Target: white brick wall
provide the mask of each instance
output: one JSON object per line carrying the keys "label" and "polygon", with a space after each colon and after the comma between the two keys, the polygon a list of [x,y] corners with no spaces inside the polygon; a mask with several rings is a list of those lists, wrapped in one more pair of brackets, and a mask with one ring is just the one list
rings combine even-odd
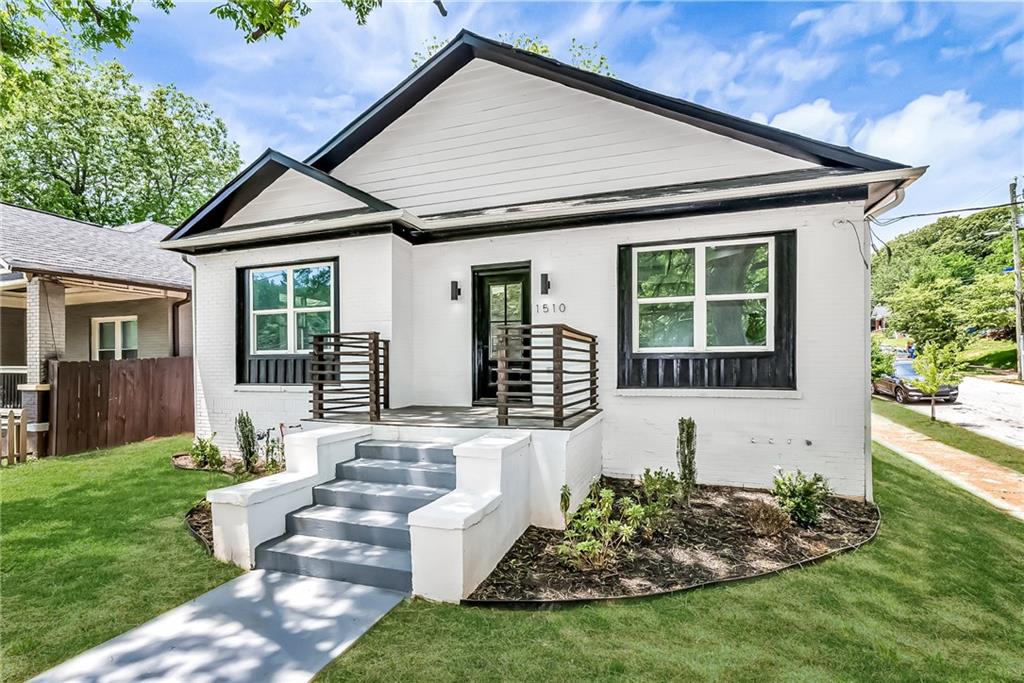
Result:
{"label": "white brick wall", "polygon": [[51,282],[37,277],[28,282],[26,289],[26,363],[28,367],[28,383],[33,384],[40,383],[46,375],[46,361],[50,358],[64,357],[66,336],[65,325],[65,290],[63,285],[58,282]]}
{"label": "white brick wall", "polygon": [[[259,428],[308,416],[307,391],[235,388],[235,267],[339,255],[343,330],[379,330],[393,342],[392,404],[468,405],[471,400],[471,269],[473,265],[528,260],[532,263],[533,304],[565,303],[566,313],[534,314],[534,323],[563,322],[599,335],[600,401],[605,411],[603,454],[606,474],[636,474],[646,467],[673,466],[677,418],[695,417],[698,427],[698,471],[701,482],[754,486],[768,486],[776,466],[823,472],[841,494],[866,495],[866,285],[868,277],[851,226],[834,227],[837,218],[861,225],[860,202],[558,231],[410,247],[391,235],[268,248],[199,257],[196,292],[197,372],[197,432],[218,431],[221,445],[234,448],[232,420],[240,407],[249,410]],[[727,390],[715,396],[684,392],[646,396],[626,395],[615,388],[617,244],[780,230],[797,229],[797,394],[784,397],[762,392],[748,398]],[[464,294],[458,302],[449,301],[449,280],[459,280]],[[549,273],[553,282],[549,296],[539,294],[540,273]]]}

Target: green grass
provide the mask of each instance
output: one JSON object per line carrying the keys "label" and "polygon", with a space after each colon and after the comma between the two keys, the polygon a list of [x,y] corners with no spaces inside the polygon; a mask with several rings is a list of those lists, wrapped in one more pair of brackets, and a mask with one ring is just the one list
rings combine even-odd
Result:
{"label": "green grass", "polygon": [[873,332],[871,336],[882,345],[890,346],[894,348],[903,349],[907,348],[910,341],[908,337],[890,337],[884,332]]}
{"label": "green grass", "polygon": [[963,352],[962,359],[970,365],[980,367],[1001,370],[1014,369],[1016,361],[1016,349],[1014,343],[1010,340],[996,340],[981,338],[973,341]]}
{"label": "green grass", "polygon": [[872,403],[873,412],[904,426],[919,432],[939,442],[986,459],[1024,474],[1024,450],[978,434],[962,427],[938,420],[932,422],[928,416],[887,400],[873,396]]}
{"label": "green grass", "polygon": [[0,676],[5,681],[21,681],[148,620],[240,574],[240,570],[207,557],[185,528],[182,515],[210,489],[231,483],[226,475],[173,470],[168,455],[188,448],[188,439],[178,437],[135,444],[85,455],[47,459],[0,470],[0,500],[3,526],[0,538],[0,576],[2,580],[2,616],[0,620]]}
{"label": "green grass", "polygon": [[876,446],[875,467],[876,493],[884,521],[878,539],[856,552],[767,579],[645,600],[543,612],[486,610],[416,601],[399,606],[349,651],[321,673],[320,681],[492,681],[507,680],[572,681],[611,680],[831,681],[950,680],[995,681],[1020,680],[1024,656],[1024,526],[885,449]]}

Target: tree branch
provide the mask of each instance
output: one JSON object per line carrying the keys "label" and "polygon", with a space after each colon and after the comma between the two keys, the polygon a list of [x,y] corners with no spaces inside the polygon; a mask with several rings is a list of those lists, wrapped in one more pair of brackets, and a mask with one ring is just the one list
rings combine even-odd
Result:
{"label": "tree branch", "polygon": [[[262,38],[268,31],[270,27],[260,24],[247,38],[248,41],[254,42]],[[275,7],[279,14],[283,12],[286,6],[289,4],[290,0],[280,0],[276,3]]]}

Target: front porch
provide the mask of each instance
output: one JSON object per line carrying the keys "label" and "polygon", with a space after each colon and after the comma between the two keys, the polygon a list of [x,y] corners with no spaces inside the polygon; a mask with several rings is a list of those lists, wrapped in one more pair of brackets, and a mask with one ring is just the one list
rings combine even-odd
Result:
{"label": "front porch", "polygon": [[373,424],[385,426],[496,429],[551,429],[571,431],[599,413],[599,408],[589,409],[564,420],[561,426],[554,426],[549,407],[539,406],[528,406],[520,408],[502,424],[498,420],[497,406],[409,406],[395,409],[381,409],[379,418],[372,420],[369,412],[348,412],[328,418],[315,418],[308,421],[311,425],[316,423],[333,424]]}

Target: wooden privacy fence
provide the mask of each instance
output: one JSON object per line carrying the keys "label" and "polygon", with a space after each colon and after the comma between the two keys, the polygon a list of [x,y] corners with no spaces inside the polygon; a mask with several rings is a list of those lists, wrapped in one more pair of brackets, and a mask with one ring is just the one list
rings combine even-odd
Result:
{"label": "wooden privacy fence", "polygon": [[0,438],[0,461],[6,461],[6,465],[12,465],[18,462],[26,462],[28,452],[27,443],[27,431],[21,419],[12,409],[4,415],[0,424],[0,430],[2,430],[2,438]]}
{"label": "wooden privacy fence", "polygon": [[[511,325],[498,327],[497,418],[499,426],[507,426],[510,418],[549,421],[556,427],[564,426],[565,422],[587,411],[598,409],[597,336],[562,324],[541,325]],[[509,414],[511,410],[525,407],[530,409]]]}
{"label": "wooden privacy fence", "polygon": [[315,419],[344,418],[346,413],[367,412],[371,422],[379,421],[381,408],[389,408],[389,341],[380,339],[380,332],[360,332],[314,335],[311,361],[312,403],[312,415]]}
{"label": "wooden privacy fence", "polygon": [[104,361],[49,361],[50,405],[49,454],[59,455],[125,444],[156,436],[169,436],[194,430],[192,359],[188,357]]}

